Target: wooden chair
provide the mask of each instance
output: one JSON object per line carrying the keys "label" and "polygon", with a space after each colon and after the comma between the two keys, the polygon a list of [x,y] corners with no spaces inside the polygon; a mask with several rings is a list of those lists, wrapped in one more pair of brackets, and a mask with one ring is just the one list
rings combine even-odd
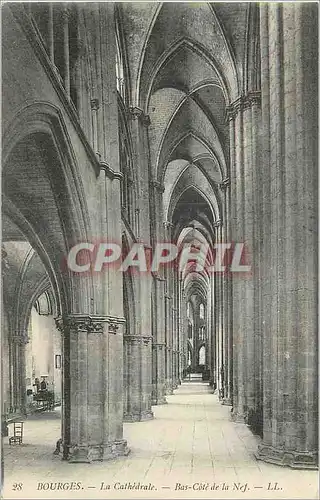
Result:
{"label": "wooden chair", "polygon": [[23,436],[23,422],[14,422],[13,425],[13,437],[12,435],[9,439],[9,444],[15,443],[22,444]]}

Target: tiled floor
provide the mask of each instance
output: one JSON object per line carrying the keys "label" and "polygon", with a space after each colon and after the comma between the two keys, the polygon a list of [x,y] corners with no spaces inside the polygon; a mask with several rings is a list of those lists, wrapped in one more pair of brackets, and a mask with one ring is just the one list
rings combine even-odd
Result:
{"label": "tiled floor", "polygon": [[[7,437],[4,441],[4,481],[3,498],[77,498],[137,498],[145,499],[154,498],[227,498],[288,498],[317,499],[318,475],[317,471],[302,471],[279,467],[257,461],[253,455],[259,441],[245,425],[231,422],[229,416],[230,408],[222,406],[203,382],[185,382],[173,395],[167,397],[169,404],[153,408],[155,420],[124,425],[124,435],[131,449],[129,456],[114,461],[90,464],[70,464],[62,461],[51,453],[60,433],[59,412],[41,414],[28,419],[25,424],[24,445],[9,446]],[[46,488],[53,489],[43,490],[40,483]],[[150,489],[141,489],[142,485]]]}

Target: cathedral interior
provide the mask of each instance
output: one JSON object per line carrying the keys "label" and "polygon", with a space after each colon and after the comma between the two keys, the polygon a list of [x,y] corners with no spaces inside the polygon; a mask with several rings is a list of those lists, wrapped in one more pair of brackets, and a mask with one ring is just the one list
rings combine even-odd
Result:
{"label": "cathedral interior", "polygon": [[[14,422],[24,420],[25,428],[35,415],[44,420],[57,411],[57,433],[50,436],[49,452],[63,463],[112,463],[128,455],[131,445],[122,429],[152,429],[189,386],[203,390],[232,429],[244,428],[258,443],[253,452],[258,463],[273,464],[274,470],[316,469],[318,465],[318,299],[317,295],[318,233],[318,174],[317,170],[318,110],[318,6],[314,3],[165,2],[12,3],[2,6],[2,356],[2,436],[7,440]],[[164,241],[173,243],[180,250],[188,245],[197,252],[197,259],[187,267],[163,266],[153,273],[120,272],[113,266],[105,266],[102,272],[72,273],[65,261],[74,244],[103,241],[118,243],[126,255],[136,242],[149,250]],[[237,242],[245,244],[250,273],[211,272],[196,263],[213,258],[203,254],[203,247]],[[5,444],[7,451],[18,456],[20,447]]]}

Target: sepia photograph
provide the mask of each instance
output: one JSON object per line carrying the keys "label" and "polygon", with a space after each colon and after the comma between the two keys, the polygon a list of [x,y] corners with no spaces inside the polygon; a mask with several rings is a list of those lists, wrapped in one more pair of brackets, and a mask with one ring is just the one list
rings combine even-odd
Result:
{"label": "sepia photograph", "polygon": [[136,1],[97,1],[1,1],[2,160],[1,165],[1,499],[35,499],[165,499],[318,499],[319,400],[318,375],[318,137],[318,77],[319,73],[318,2]]}

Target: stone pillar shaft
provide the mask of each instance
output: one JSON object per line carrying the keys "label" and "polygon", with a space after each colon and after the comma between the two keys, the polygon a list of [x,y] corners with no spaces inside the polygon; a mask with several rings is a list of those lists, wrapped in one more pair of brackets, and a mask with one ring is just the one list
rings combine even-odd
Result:
{"label": "stone pillar shaft", "polygon": [[63,5],[63,38],[64,72],[64,86],[68,97],[70,98],[70,63],[69,40],[69,19],[70,15],[69,10],[67,5]]}
{"label": "stone pillar shaft", "polygon": [[[166,353],[166,394],[173,394],[173,316],[172,312],[173,302],[173,295],[174,291],[173,286],[173,268],[166,266],[165,271],[166,275],[165,288],[165,331]],[[165,235],[168,242],[171,238],[171,234],[172,224],[169,222],[165,222],[164,225],[165,231]]]}
{"label": "stone pillar shaft", "polygon": [[27,336],[23,334],[17,334],[11,337],[11,357],[13,365],[12,368],[12,377],[13,381],[12,388],[12,397],[13,407],[12,409],[14,413],[26,414],[26,371],[25,348],[26,344],[28,340]]}
{"label": "stone pillar shaft", "polygon": [[[63,423],[62,433],[63,457],[71,462],[90,462],[96,460],[108,459],[128,453],[126,443],[123,439],[122,428],[123,409],[122,400],[119,396],[122,392],[122,339],[124,319],[111,317],[96,317],[81,315],[70,315],[56,320],[59,329],[63,335],[63,405],[62,409]],[[119,363],[118,371],[114,365]]]}
{"label": "stone pillar shaft", "polygon": [[262,73],[262,108],[264,128],[270,140],[265,142],[263,171],[269,172],[269,208],[263,205],[265,217],[270,219],[269,225],[263,227],[263,243],[270,239],[270,263],[265,252],[261,255],[265,260],[262,264],[263,296],[264,300],[263,321],[264,362],[263,367],[263,442],[258,451],[258,458],[274,463],[299,468],[316,468],[318,460],[317,428],[318,424],[317,351],[316,343],[317,319],[317,229],[316,225],[317,197],[317,116],[316,107],[310,96],[317,97],[317,51],[314,37],[317,32],[317,11],[312,4],[278,5],[264,5],[261,9],[260,24],[262,64],[266,71]]}
{"label": "stone pillar shaft", "polygon": [[165,396],[166,392],[165,379],[165,343],[154,343],[152,347],[153,351],[153,383],[152,404],[156,405],[163,404],[167,403]]}
{"label": "stone pillar shaft", "polygon": [[[151,396],[150,391],[143,385],[152,379],[150,374],[151,366],[149,362],[151,355],[151,344],[152,336],[148,337],[139,335],[124,335],[124,342],[125,360],[124,367],[125,365],[126,394],[124,412],[124,420],[130,422],[147,420],[154,417],[151,410]],[[140,366],[140,370],[136,369]]]}
{"label": "stone pillar shaft", "polygon": [[152,404],[166,404],[165,393],[165,379],[166,375],[165,370],[165,289],[164,291],[165,283],[163,278],[158,276],[154,278],[154,302],[153,313],[156,320],[153,325],[155,329],[154,333],[152,351],[153,363],[152,374],[153,372],[152,381]]}
{"label": "stone pillar shaft", "polygon": [[[223,311],[224,319],[223,323],[224,327],[223,364],[224,383],[223,386],[223,398],[222,403],[226,405],[231,405],[232,399],[232,389],[233,365],[232,361],[233,356],[232,321],[232,280],[228,271],[223,276],[223,286],[224,306]],[[231,220],[230,195],[230,178],[225,178],[220,186],[223,193],[223,243],[231,243],[231,232],[230,228]],[[230,150],[233,151],[233,146],[231,142],[230,146]],[[234,138],[230,137],[230,143]]]}
{"label": "stone pillar shaft", "polygon": [[256,356],[260,351],[261,338],[258,331],[259,303],[258,269],[257,262],[259,253],[257,245],[259,220],[259,199],[255,193],[258,188],[257,173],[259,166],[259,157],[260,145],[258,139],[258,133],[261,123],[259,108],[260,96],[258,92],[249,92],[246,96],[242,96],[231,106],[230,119],[231,189],[232,239],[235,244],[244,243],[246,265],[251,265],[251,272],[246,271],[240,275],[233,273],[232,278],[233,374],[233,419],[255,425],[257,418],[257,385],[256,381],[260,378],[259,367]]}
{"label": "stone pillar shaft", "polygon": [[[163,269],[159,269],[158,273],[153,275],[153,333],[152,358],[152,404],[164,404],[167,402],[165,397],[166,387],[166,354],[165,349],[166,335],[165,331],[166,327],[166,320],[165,316],[166,312],[165,300],[165,281]],[[152,201],[150,205],[151,229],[151,236],[153,247],[159,241],[164,241],[163,210],[163,205],[162,196],[164,189],[160,183],[154,181],[149,184]]]}
{"label": "stone pillar shaft", "polygon": [[[223,349],[223,277],[221,272],[214,272],[214,319],[215,341],[215,381],[216,381],[219,398],[220,400],[223,396],[223,360],[224,356]],[[222,225],[221,219],[215,222],[216,230],[216,236],[215,240],[217,244],[220,244],[222,240],[221,236],[222,234],[221,223]]]}
{"label": "stone pillar shaft", "polygon": [[[135,404],[131,409],[127,408],[126,420],[144,420],[152,417],[151,405],[152,399],[152,347],[151,340],[146,343],[146,339],[151,339],[152,335],[151,304],[152,286],[152,277],[147,273],[140,273],[137,288],[139,291],[139,302],[137,310],[137,320],[136,331],[137,337],[131,337],[127,339],[130,345],[137,341],[139,344],[139,348],[132,345],[130,349],[134,350],[136,358],[135,370],[130,371],[131,375],[135,380],[129,381],[128,391],[133,391],[132,395],[128,394],[128,401],[136,399],[136,391],[140,390],[140,405]],[[134,152],[134,163],[138,176],[139,208],[139,239],[144,244],[146,251],[151,250],[151,237],[150,218],[151,208],[150,204],[148,150],[148,134],[147,127],[149,123],[149,119],[140,108],[130,107],[131,121],[131,130]]]}

